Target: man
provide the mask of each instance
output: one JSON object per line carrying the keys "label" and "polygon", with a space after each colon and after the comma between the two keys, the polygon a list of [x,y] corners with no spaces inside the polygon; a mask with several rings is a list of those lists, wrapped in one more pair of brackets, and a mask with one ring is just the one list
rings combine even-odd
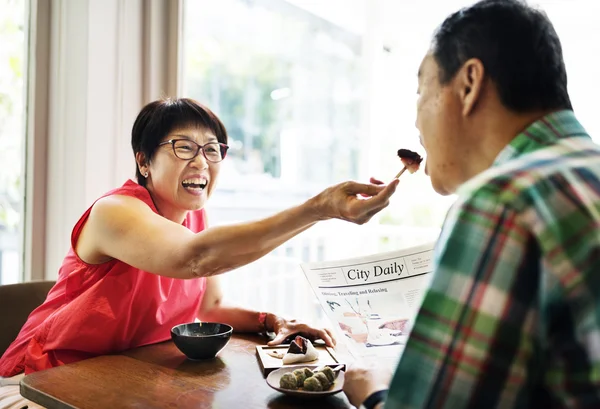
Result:
{"label": "man", "polygon": [[431,47],[420,66],[417,124],[427,156],[426,169],[435,190],[443,195],[457,193],[458,198],[448,215],[436,248],[434,275],[391,384],[379,373],[359,366],[348,371],[344,389],[352,404],[373,408],[600,408],[600,150],[575,118],[567,91],[567,81],[560,42],[546,15],[516,0],[484,0],[449,16],[435,33]]}

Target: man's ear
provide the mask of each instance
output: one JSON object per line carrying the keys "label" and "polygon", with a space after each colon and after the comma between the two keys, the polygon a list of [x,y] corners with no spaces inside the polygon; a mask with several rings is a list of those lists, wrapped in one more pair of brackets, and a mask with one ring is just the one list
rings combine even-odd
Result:
{"label": "man's ear", "polygon": [[143,152],[137,152],[135,155],[136,163],[137,161],[138,168],[141,174],[144,175],[144,174],[147,170],[148,163],[147,163],[145,155]]}
{"label": "man's ear", "polygon": [[467,116],[471,114],[475,107],[481,95],[485,78],[485,72],[484,67],[480,60],[473,58],[465,62],[457,74],[456,81],[457,90],[463,106],[462,111],[463,116]]}

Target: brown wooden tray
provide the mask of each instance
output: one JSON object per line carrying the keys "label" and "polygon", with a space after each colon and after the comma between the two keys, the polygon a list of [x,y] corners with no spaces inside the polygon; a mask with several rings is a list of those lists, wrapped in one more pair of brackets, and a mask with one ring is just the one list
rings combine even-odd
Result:
{"label": "brown wooden tray", "polygon": [[268,375],[271,371],[284,367],[308,365],[326,365],[334,367],[342,364],[338,359],[333,348],[331,348],[323,344],[319,344],[315,343],[314,346],[319,353],[319,359],[310,362],[298,363],[287,365],[282,364],[282,360],[271,356],[266,352],[275,351],[285,354],[289,348],[289,344],[283,344],[274,346],[260,345],[256,346],[256,350],[258,361],[264,376]]}

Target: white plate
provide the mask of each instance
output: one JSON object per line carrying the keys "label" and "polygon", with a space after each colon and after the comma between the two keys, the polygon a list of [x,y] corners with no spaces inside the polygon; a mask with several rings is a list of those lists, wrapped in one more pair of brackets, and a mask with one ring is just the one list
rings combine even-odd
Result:
{"label": "white plate", "polygon": [[284,374],[292,372],[297,369],[306,368],[313,370],[319,366],[316,365],[299,365],[295,366],[288,366],[280,368],[269,373],[266,379],[267,384],[272,388],[286,395],[309,399],[330,396],[341,392],[344,384],[344,372],[342,371],[337,372],[337,375],[333,385],[326,391],[315,392],[311,391],[285,389],[280,387],[280,379]]}

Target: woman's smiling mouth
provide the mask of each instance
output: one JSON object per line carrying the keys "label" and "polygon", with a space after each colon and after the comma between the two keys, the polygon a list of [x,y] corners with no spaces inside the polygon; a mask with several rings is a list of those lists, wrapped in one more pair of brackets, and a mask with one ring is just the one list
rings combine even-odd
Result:
{"label": "woman's smiling mouth", "polygon": [[194,194],[198,194],[202,192],[206,187],[208,183],[207,178],[189,178],[182,181],[182,185],[184,189],[189,192]]}

